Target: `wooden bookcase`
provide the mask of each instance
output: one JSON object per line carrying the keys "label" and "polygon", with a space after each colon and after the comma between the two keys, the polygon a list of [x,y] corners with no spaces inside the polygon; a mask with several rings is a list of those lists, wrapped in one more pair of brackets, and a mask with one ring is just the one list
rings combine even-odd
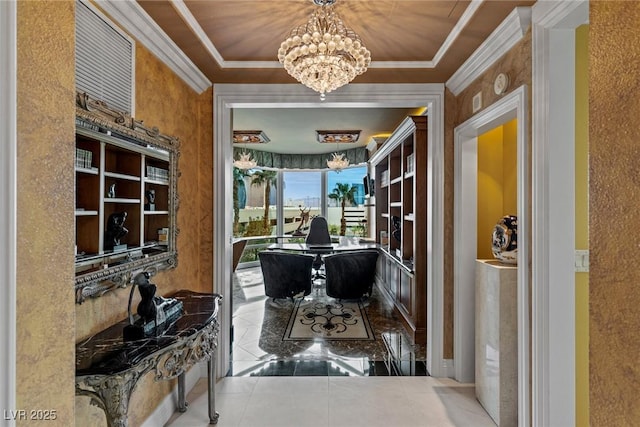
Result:
{"label": "wooden bookcase", "polygon": [[[101,269],[111,261],[117,262],[121,258],[167,251],[165,241],[160,242],[158,230],[169,229],[169,182],[168,178],[169,164],[168,153],[133,145],[109,136],[97,134],[83,129],[78,129],[76,135],[76,146],[92,153],[92,165],[88,167],[76,166],[76,269],[76,273],[84,273]],[[116,250],[105,247],[105,232],[110,214],[127,212],[125,223],[128,233],[121,240],[121,244],[127,247]],[[167,171],[167,179],[147,175],[147,167],[154,167],[158,171]],[[145,194],[151,189],[156,193],[152,211]],[[115,190],[110,194],[110,188]]]}
{"label": "wooden bookcase", "polygon": [[427,184],[426,174],[427,154],[427,116],[410,116],[405,119],[387,140],[371,157],[369,161],[374,169],[376,202],[375,216],[376,226],[376,241],[380,246],[383,255],[379,258],[376,277],[379,286],[393,302],[403,319],[406,328],[411,338],[418,344],[426,343],[427,275]]}
{"label": "wooden bookcase", "polygon": [[[88,296],[98,296],[115,287],[127,285],[133,273],[146,271],[152,274],[175,265],[176,261],[177,159],[179,155],[177,139],[161,134],[155,129],[143,128],[142,123],[108,108],[102,103],[90,99],[84,94],[79,94],[76,118],[75,206],[75,238],[76,302],[81,302]],[[114,247],[114,239],[109,239],[107,233],[110,215],[126,213],[124,225],[128,232],[118,239],[119,244]],[[128,121],[129,127],[120,123]]]}

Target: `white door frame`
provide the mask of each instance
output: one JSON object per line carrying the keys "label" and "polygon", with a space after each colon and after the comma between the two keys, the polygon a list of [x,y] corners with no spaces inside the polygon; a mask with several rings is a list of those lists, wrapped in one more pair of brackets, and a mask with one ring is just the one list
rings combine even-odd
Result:
{"label": "white door frame", "polygon": [[548,1],[536,3],[532,10],[532,50],[533,82],[532,105],[532,204],[533,212],[532,235],[532,425],[557,426],[575,425],[575,195],[575,125],[575,28],[589,21],[589,1],[575,1]]}
{"label": "white door frame", "polygon": [[529,425],[529,254],[528,240],[530,225],[530,216],[528,203],[530,194],[528,143],[528,88],[524,84],[454,129],[454,286],[454,364],[456,380],[463,382],[475,382],[475,277],[477,226],[477,137],[482,134],[513,119],[517,119],[517,190],[518,242],[517,304],[518,340],[518,426]]}
{"label": "white door frame", "polygon": [[[322,108],[369,107],[373,108],[396,107],[417,107],[426,106],[428,110],[428,136],[429,140],[427,172],[429,185],[427,208],[432,214],[428,227],[428,274],[426,286],[428,290],[427,333],[427,367],[432,376],[446,376],[446,363],[443,358],[443,244],[444,202],[444,84],[350,84],[329,95],[324,102],[320,101],[318,94],[299,84],[215,84],[213,89],[214,95],[214,199],[213,203],[214,223],[214,291],[221,293],[227,301],[231,301],[231,259],[232,219],[229,208],[232,198],[231,172],[232,164],[232,114],[234,108]],[[231,311],[223,300],[222,308],[218,360],[218,375],[225,375],[229,366]]]}
{"label": "white door frame", "polygon": [[[16,253],[17,205],[16,192],[17,172],[17,57],[17,4],[13,1],[0,1],[0,77],[0,135],[0,217],[0,340],[3,344],[3,349],[0,355],[0,408],[16,409],[16,376]],[[7,420],[9,426],[15,426],[15,420]]]}

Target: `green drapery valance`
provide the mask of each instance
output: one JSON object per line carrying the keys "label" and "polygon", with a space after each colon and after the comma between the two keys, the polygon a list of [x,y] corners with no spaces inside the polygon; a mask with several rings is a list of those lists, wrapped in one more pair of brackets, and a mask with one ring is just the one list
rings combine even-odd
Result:
{"label": "green drapery valance", "polygon": [[[250,153],[252,157],[257,163],[257,167],[262,167],[280,169],[328,169],[326,161],[332,158],[332,153],[314,154],[290,154],[272,153],[264,151],[254,150],[234,147],[233,152],[233,158],[237,159],[242,152]],[[351,149],[338,151],[348,159],[351,165],[355,165],[365,163],[368,159],[368,152],[365,146]]]}

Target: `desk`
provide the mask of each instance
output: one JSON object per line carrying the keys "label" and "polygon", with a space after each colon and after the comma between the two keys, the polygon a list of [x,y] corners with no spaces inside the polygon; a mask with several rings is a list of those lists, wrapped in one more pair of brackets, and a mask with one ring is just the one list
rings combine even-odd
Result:
{"label": "desk", "polygon": [[215,409],[215,353],[219,328],[219,323],[217,318],[221,296],[216,294],[206,294],[183,290],[168,296],[183,301],[183,315],[166,331],[162,335],[129,342],[123,342],[123,328],[128,324],[128,320],[124,320],[77,344],[76,349],[76,394],[91,397],[92,402],[104,410],[110,427],[126,427],[128,423],[127,416],[130,397],[139,379],[150,371],[155,370],[155,380],[178,378],[178,409],[182,412],[186,411],[184,376],[186,371],[196,363],[208,359],[208,390],[210,423],[216,424],[219,416]]}
{"label": "desk", "polygon": [[309,245],[305,243],[274,243],[266,248],[270,250],[284,250],[315,253],[321,252],[322,253],[329,253],[347,251],[353,251],[369,249],[378,249],[378,245],[374,243],[359,243],[350,239],[346,239],[340,242],[327,245]]}

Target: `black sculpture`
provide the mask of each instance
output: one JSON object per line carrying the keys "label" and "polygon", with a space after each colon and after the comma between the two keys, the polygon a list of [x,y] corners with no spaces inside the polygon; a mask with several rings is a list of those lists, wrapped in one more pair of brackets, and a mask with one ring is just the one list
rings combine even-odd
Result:
{"label": "black sculpture", "polygon": [[111,214],[108,219],[107,226],[104,239],[104,250],[112,250],[121,244],[121,239],[128,233],[128,229],[123,226],[127,216],[127,212],[120,212]]}
{"label": "black sculpture", "polygon": [[401,224],[400,217],[394,215],[393,217],[392,215],[392,224],[394,228],[392,232],[393,237],[399,242],[401,242]]}
{"label": "black sculpture", "polygon": [[141,296],[141,300],[138,305],[137,310],[138,315],[142,318],[145,323],[151,321],[156,320],[157,312],[156,302],[154,297],[157,290],[157,285],[150,283],[147,278],[147,283],[138,285],[139,291]]}
{"label": "black sculpture", "polygon": [[155,189],[150,189],[145,192],[145,195],[147,202],[145,205],[145,210],[150,211],[154,211],[155,209],[155,198],[156,194]]}

